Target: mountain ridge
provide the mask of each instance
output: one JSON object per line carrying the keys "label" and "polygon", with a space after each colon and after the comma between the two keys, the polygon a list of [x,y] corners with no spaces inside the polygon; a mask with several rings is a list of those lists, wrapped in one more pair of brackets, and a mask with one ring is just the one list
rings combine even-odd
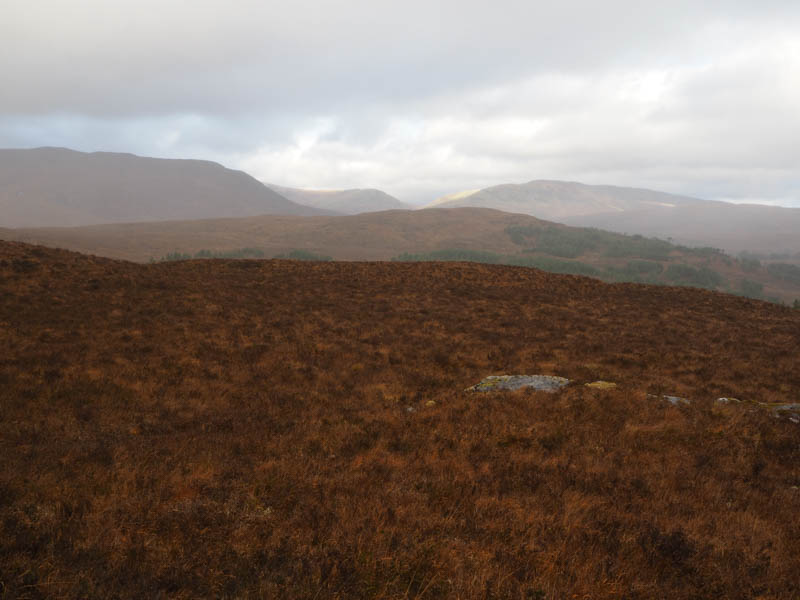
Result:
{"label": "mountain ridge", "polygon": [[138,156],[130,153],[102,152],[89,153],[58,147],[43,147],[30,149],[0,149],[0,226],[8,227],[82,225],[138,221],[273,214],[313,215],[330,213],[292,202],[242,171],[233,170],[211,161],[191,159],[167,159]]}

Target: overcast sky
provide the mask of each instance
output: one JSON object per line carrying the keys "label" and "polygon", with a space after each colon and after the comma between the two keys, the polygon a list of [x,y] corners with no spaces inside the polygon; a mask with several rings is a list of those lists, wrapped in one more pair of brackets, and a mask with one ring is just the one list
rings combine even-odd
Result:
{"label": "overcast sky", "polygon": [[0,147],[63,146],[85,151],[108,150],[162,157],[204,158],[246,171],[264,181],[291,186],[321,188],[376,187],[407,201],[421,203],[447,193],[501,183],[551,179],[638,186],[714,199],[748,200],[800,206],[800,0],[650,2],[606,0],[517,1],[247,0],[0,0]]}

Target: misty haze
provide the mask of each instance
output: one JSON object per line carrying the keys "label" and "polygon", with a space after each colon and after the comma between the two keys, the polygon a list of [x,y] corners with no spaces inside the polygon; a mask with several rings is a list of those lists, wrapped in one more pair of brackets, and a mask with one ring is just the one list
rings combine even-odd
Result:
{"label": "misty haze", "polygon": [[516,1],[239,2],[6,0],[0,8],[0,436],[0,583],[2,598],[667,598],[794,599],[800,597],[800,243],[800,4],[784,1],[650,4],[569,0],[556,5]]}

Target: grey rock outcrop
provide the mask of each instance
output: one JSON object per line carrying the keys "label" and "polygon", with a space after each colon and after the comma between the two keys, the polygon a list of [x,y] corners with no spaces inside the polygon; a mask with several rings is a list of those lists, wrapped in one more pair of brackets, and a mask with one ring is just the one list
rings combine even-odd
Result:
{"label": "grey rock outcrop", "polygon": [[485,378],[477,384],[468,388],[467,391],[486,392],[505,390],[512,391],[526,388],[537,391],[555,392],[567,385],[570,381],[563,377],[544,375],[501,375],[497,376],[489,376]]}

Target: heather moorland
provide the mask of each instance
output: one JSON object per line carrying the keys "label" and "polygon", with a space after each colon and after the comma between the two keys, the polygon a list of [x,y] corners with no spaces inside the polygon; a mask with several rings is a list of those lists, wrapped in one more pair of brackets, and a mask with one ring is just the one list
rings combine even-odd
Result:
{"label": "heather moorland", "polygon": [[[772,409],[800,398],[800,310],[706,290],[603,282],[520,267],[461,263],[361,263],[218,259],[139,264],[2,241],[0,251],[0,598],[172,597],[275,598],[797,598],[800,593],[800,426]],[[489,374],[549,374],[572,380],[559,393],[521,392],[479,394],[463,391]],[[598,380],[616,382],[616,389],[598,390],[583,385]],[[666,393],[691,400],[675,405],[660,399]],[[718,397],[737,397],[742,403],[718,404]]]}

